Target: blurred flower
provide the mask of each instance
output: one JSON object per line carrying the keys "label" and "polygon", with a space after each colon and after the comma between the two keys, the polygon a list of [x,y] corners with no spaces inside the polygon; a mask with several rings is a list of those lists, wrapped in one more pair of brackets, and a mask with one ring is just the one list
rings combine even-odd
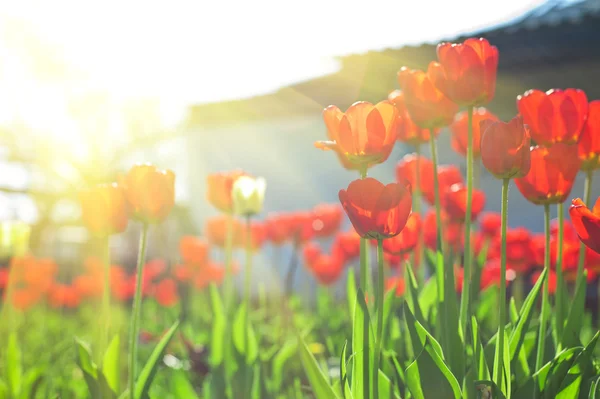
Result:
{"label": "blurred flower", "polygon": [[397,118],[398,112],[392,103],[388,101],[382,101],[375,105],[363,101],[352,104],[345,113],[332,104],[323,111],[323,116],[328,133],[329,141],[319,141],[315,143],[315,147],[326,150],[333,150],[345,157],[353,165],[358,168],[365,168],[384,162],[389,156],[396,140]]}
{"label": "blurred flower", "polygon": [[363,237],[378,239],[393,237],[401,232],[404,227],[411,212],[412,200],[410,192],[403,184],[395,183],[384,185],[373,177],[352,181],[346,190],[340,190],[339,197],[343,207],[356,231]]}
{"label": "blurred flower", "polygon": [[234,183],[232,187],[232,196],[234,211],[237,214],[243,216],[249,216],[258,214],[262,211],[266,186],[266,182],[264,178],[256,178],[248,176],[240,176]]}
{"label": "blurred flower", "polygon": [[[194,278],[193,283],[196,289],[202,289],[213,283],[219,286],[222,282],[225,274],[225,269],[222,265],[212,262],[210,262],[207,266],[200,271]],[[233,263],[232,268],[235,274],[238,268],[237,264]]]}
{"label": "blurred flower", "polygon": [[440,91],[435,86],[426,73],[420,70],[411,70],[403,66],[398,73],[398,82],[403,91],[405,103],[407,109],[413,121],[422,128],[429,129],[433,129],[443,127],[449,125],[452,121],[458,109],[457,105],[451,101]]}
{"label": "blurred flower", "polygon": [[390,277],[386,279],[385,284],[385,291],[395,290],[395,295],[399,297],[404,295],[405,289],[405,283],[403,278],[399,277]]}
{"label": "blurred flower", "polygon": [[[250,238],[252,242],[251,246],[254,251],[259,250],[263,245],[266,238],[266,228],[264,224],[257,222],[252,222],[250,228]],[[244,229],[244,245],[245,247],[248,239],[248,234],[247,229]]]}
{"label": "blurred flower", "polygon": [[125,190],[126,197],[133,213],[134,218],[145,223],[153,223],[162,221],[167,217],[174,205],[175,195],[175,176],[173,172],[169,170],[161,170],[150,164],[137,164],[130,169],[123,179],[123,186]]}
{"label": "blurred flower", "polygon": [[287,241],[291,238],[290,233],[289,225],[287,222],[288,215],[281,213],[270,213],[265,220],[265,223],[267,238],[270,242],[276,245],[280,245]]}
{"label": "blurred flower", "polygon": [[312,211],[312,220],[310,224],[315,237],[329,237],[335,234],[340,227],[343,219],[343,209],[337,204],[321,204],[314,207]]}
{"label": "blurred flower", "polygon": [[81,192],[79,196],[82,210],[82,219],[91,233],[97,236],[104,237],[109,235],[123,232],[126,228],[128,223],[128,206],[123,189],[115,183],[111,184],[103,184]]}
{"label": "blurred flower", "polygon": [[[501,268],[500,259],[493,259],[486,264],[482,269],[481,274],[481,280],[480,287],[482,290],[487,288],[493,285],[500,285],[501,278]],[[516,277],[516,273],[508,264],[507,267],[505,277],[507,283],[512,282]]]}
{"label": "blurred flower", "polygon": [[[450,218],[459,221],[464,222],[466,218],[466,210],[468,198],[467,193],[467,188],[461,184],[453,184],[445,193],[442,205]],[[473,189],[471,199],[471,221],[475,220],[482,211],[485,205],[485,193],[480,190]]]}
{"label": "blurred flower", "polygon": [[179,300],[177,289],[177,285],[174,279],[169,278],[165,278],[156,285],[154,292],[154,297],[158,303],[160,305],[164,307],[170,307],[176,304]]}
{"label": "blurred flower", "polygon": [[74,286],[64,284],[60,284],[56,283],[58,284],[54,284],[48,294],[48,303],[54,308],[64,308],[73,309],[78,307],[80,303],[81,299],[77,290]]}
{"label": "blurred flower", "polygon": [[470,38],[461,44],[442,43],[437,46],[437,54],[439,62],[430,63],[428,73],[437,88],[453,101],[462,106],[477,106],[489,103],[493,98],[495,93],[498,58],[498,51],[496,47],[489,44],[488,40],[481,38]]}
{"label": "blurred flower", "polygon": [[234,171],[209,174],[207,178],[207,196],[209,203],[222,212],[227,213],[232,213],[234,204],[233,205],[232,193],[233,185],[237,179],[243,176],[247,176],[247,174],[239,169]]}
{"label": "blurred flower", "polygon": [[[415,146],[420,144],[427,143],[430,139],[431,134],[429,129],[422,128],[414,123],[406,107],[403,92],[399,90],[395,90],[389,94],[388,98],[396,107],[398,111],[397,134],[399,142],[404,142]],[[434,138],[438,136],[440,132],[440,129],[433,129]]]}
{"label": "blurred flower", "polygon": [[600,254],[600,196],[591,210],[584,204],[582,200],[578,198],[573,200],[569,210],[570,216],[574,227],[581,241],[589,248]]}
{"label": "blurred flower", "polygon": [[302,252],[303,254],[304,263],[309,269],[313,267],[311,266],[322,253],[321,249],[317,243],[313,242],[309,242],[304,245]]}
{"label": "blurred flower", "polygon": [[143,270],[143,277],[149,281],[151,281],[155,279],[161,275],[164,274],[167,268],[167,265],[165,261],[161,259],[155,259],[146,263]]}
{"label": "blurred flower", "polygon": [[523,123],[522,116],[517,116],[507,123],[500,121],[493,122],[489,120],[480,122],[480,128],[483,132],[481,144],[481,155],[484,166],[496,177],[500,179],[526,176],[531,168],[530,140],[528,129]]}
{"label": "blurred flower", "polygon": [[579,170],[580,162],[577,156],[577,147],[560,143],[547,148],[537,146],[531,148],[531,168],[528,174],[524,177],[514,179],[517,187],[523,196],[529,201],[535,204],[556,204],[564,202],[569,195],[574,183],[577,174]]}
{"label": "blurred flower", "polygon": [[[454,121],[450,126],[452,134],[452,139],[451,144],[453,149],[458,153],[464,156],[467,154],[468,134],[468,112],[462,112],[457,114]],[[485,108],[481,107],[473,110],[472,118],[473,150],[473,155],[476,159],[480,156],[481,138],[484,129],[479,127],[481,122],[488,121],[491,123],[499,121],[497,117]]]}
{"label": "blurred flower", "polygon": [[580,136],[578,147],[579,147],[579,157],[582,161],[581,169],[587,171],[598,169],[600,166],[600,100],[596,100],[589,103],[589,109],[587,119]]}
{"label": "blurred flower", "polygon": [[[441,214],[442,228],[442,240],[452,249],[458,252],[462,252],[462,247],[464,243],[464,226],[462,222],[450,218],[446,212],[443,209]],[[435,209],[430,208],[426,214],[423,221],[424,242],[427,247],[432,250],[437,250],[437,223]]]}
{"label": "blurred flower", "polygon": [[[438,168],[438,183],[440,199],[441,203],[443,203],[445,199],[445,193],[450,190],[450,188],[456,184],[463,185],[464,181],[460,171],[455,165],[443,165]],[[435,205],[435,195],[433,181],[431,181],[431,186],[423,186],[427,189],[423,191],[425,198],[431,205]]]}
{"label": "blurred flower", "polygon": [[538,145],[550,146],[556,143],[574,144],[578,142],[581,133],[588,113],[588,103],[586,95],[582,90],[576,89],[553,89],[545,92],[538,90],[530,90],[517,97],[517,107],[525,122],[529,126],[531,137]]}
{"label": "blurred flower", "polygon": [[488,238],[495,237],[500,234],[501,224],[501,214],[497,212],[486,212],[481,215],[479,221],[480,225],[480,229],[483,235]]}
{"label": "blurred flower", "polygon": [[[554,295],[556,291],[557,283],[556,273],[554,271],[550,270],[549,269],[547,278],[548,284],[548,288],[550,295]],[[533,273],[531,277],[531,283],[534,284],[537,282],[541,275],[542,271],[537,270]]]}
{"label": "blurred flower", "polygon": [[313,262],[310,269],[312,273],[320,284],[326,285],[330,285],[336,282],[342,274],[344,267],[343,263],[336,256],[320,254]]}
{"label": "blurred flower", "polygon": [[336,236],[332,245],[332,253],[337,254],[343,264],[353,260],[359,256],[360,252],[360,237],[357,232],[353,228],[349,231],[345,232],[339,232]]}
{"label": "blurred flower", "polygon": [[[520,227],[519,228],[509,229],[507,230],[506,239],[506,251],[507,267],[513,269],[519,273],[526,273],[536,262],[536,256],[532,245],[530,232],[526,228]],[[501,255],[501,241],[499,236],[496,236],[494,241],[489,249],[489,254],[490,258],[499,259]]]}
{"label": "blurred flower", "polygon": [[188,264],[192,264],[202,266],[208,261],[208,244],[203,239],[193,236],[184,236],[180,238],[179,247],[179,251],[182,259],[184,263]]}
{"label": "blurred flower", "polygon": [[78,295],[81,299],[92,298],[96,298],[101,296],[104,290],[103,281],[101,276],[95,275],[89,275],[83,274],[73,278],[72,285]]}
{"label": "blurred flower", "polygon": [[23,311],[27,311],[36,304],[37,304],[41,297],[41,293],[35,290],[28,287],[21,288],[16,288],[11,291],[12,301],[13,307],[19,310]]}
{"label": "blurred flower", "polygon": [[0,268],[0,290],[5,288],[8,284],[9,278],[9,269],[4,268]]}
{"label": "blurred flower", "polygon": [[[413,192],[418,188],[422,193],[429,193],[433,191],[433,164],[431,160],[423,156],[418,155],[415,153],[405,155],[396,166],[396,178],[398,183],[405,184],[408,182]],[[419,176],[417,180],[417,166],[419,170]]]}
{"label": "blurred flower", "polygon": [[397,235],[383,241],[383,249],[388,253],[394,255],[401,255],[414,250],[417,247],[419,239],[419,233],[421,230],[421,219],[419,214],[415,213],[411,213],[403,230]]}
{"label": "blurred flower", "polygon": [[[210,244],[222,248],[225,246],[227,231],[228,216],[221,215],[206,219],[204,232],[206,237]],[[238,220],[234,219],[232,220],[233,238],[233,247],[239,247],[243,246],[244,241],[244,227]]]}

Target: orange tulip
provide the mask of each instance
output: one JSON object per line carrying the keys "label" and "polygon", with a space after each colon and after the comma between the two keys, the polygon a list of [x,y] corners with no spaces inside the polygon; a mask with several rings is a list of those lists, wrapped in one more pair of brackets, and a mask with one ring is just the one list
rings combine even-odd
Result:
{"label": "orange tulip", "polygon": [[117,183],[100,185],[80,193],[80,200],[82,212],[82,219],[91,233],[97,236],[104,237],[109,235],[123,232],[126,228],[128,223],[128,206],[123,189]]}
{"label": "orange tulip", "polygon": [[377,239],[389,238],[399,234],[405,226],[412,207],[412,198],[410,192],[403,184],[395,183],[384,185],[373,177],[352,181],[346,190],[340,190],[339,197],[341,203],[356,231],[363,237]]}
{"label": "orange tulip", "polygon": [[207,178],[207,197],[209,202],[217,209],[225,213],[233,213],[233,206],[232,193],[233,185],[238,178],[242,176],[247,176],[247,174],[240,170],[235,170],[235,171],[210,174]]}
{"label": "orange tulip", "polygon": [[457,105],[451,101],[440,91],[435,86],[426,73],[420,70],[413,70],[403,67],[398,73],[398,81],[403,91],[406,107],[413,121],[422,128],[429,129],[433,129],[443,127],[449,125],[452,121],[458,109]]}
{"label": "orange tulip", "polygon": [[585,171],[589,171],[597,169],[600,167],[600,100],[596,100],[589,103],[589,109],[587,119],[580,136],[579,145],[579,157],[582,161],[581,169]]}
{"label": "orange tulip", "polygon": [[[459,168],[453,165],[443,165],[438,168],[438,183],[441,203],[443,202],[445,193],[455,184],[463,185],[463,178]],[[433,183],[433,178],[430,180],[422,180],[424,197],[433,206],[435,202],[435,195]]]}
{"label": "orange tulip", "polygon": [[169,170],[161,170],[150,164],[139,164],[132,167],[123,180],[126,196],[135,218],[145,223],[152,223],[164,220],[168,215],[174,205],[175,195],[175,176],[173,172]]}
{"label": "orange tulip", "polygon": [[[210,244],[222,248],[225,246],[225,242],[227,231],[227,216],[216,216],[207,219],[205,225],[205,235]],[[243,245],[244,229],[243,225],[238,220],[234,219],[232,224],[233,232],[233,247],[240,247]]]}
{"label": "orange tulip", "polygon": [[399,297],[404,295],[405,289],[405,283],[403,278],[399,277],[389,277],[388,279],[387,277],[385,284],[385,288],[386,292],[388,291],[395,290],[395,295]]}
{"label": "orange tulip", "polygon": [[[400,90],[395,90],[389,94],[388,98],[396,107],[398,111],[397,135],[399,141],[414,145],[418,145],[429,142],[431,134],[429,129],[422,128],[413,122],[405,104],[404,95]],[[440,132],[440,129],[433,129],[434,138],[438,136]]]}
{"label": "orange tulip", "polygon": [[344,157],[357,168],[364,169],[387,160],[396,141],[397,118],[398,112],[392,103],[388,101],[383,101],[375,105],[367,102],[355,102],[345,113],[332,104],[323,111],[323,116],[328,133],[329,141],[319,141],[315,143],[315,147],[326,150],[332,150]]}
{"label": "orange tulip", "polygon": [[581,241],[589,248],[600,254],[600,196],[591,211],[579,198],[573,200],[569,210],[570,216],[574,227]]}
{"label": "orange tulip", "polygon": [[[461,112],[456,116],[454,121],[450,126],[452,134],[451,147],[458,153],[466,157],[468,140],[468,112]],[[473,156],[477,159],[480,155],[481,137],[484,130],[480,129],[480,125],[483,121],[496,122],[500,120],[497,117],[485,108],[481,107],[473,110],[472,121],[473,147]]]}
{"label": "orange tulip", "polygon": [[157,284],[155,288],[154,297],[160,306],[169,307],[176,305],[179,300],[177,288],[177,284],[174,280],[169,278],[165,278]]}
{"label": "orange tulip", "polygon": [[183,260],[186,264],[191,264],[199,266],[202,266],[206,264],[208,260],[208,245],[203,239],[193,236],[183,236],[180,240],[179,247],[179,251],[181,256]]}
{"label": "orange tulip", "polygon": [[488,40],[481,38],[471,38],[460,44],[442,43],[437,46],[437,54],[439,63],[435,62],[430,64],[428,72],[436,87],[455,103],[464,106],[480,106],[488,103],[493,99],[495,92],[498,58],[498,51],[496,47],[489,44]]}
{"label": "orange tulip", "polygon": [[530,138],[527,126],[523,124],[522,116],[517,116],[507,123],[499,121],[495,122],[488,120],[480,121],[480,128],[483,133],[481,144],[481,156],[484,166],[495,176],[500,179],[526,176],[531,168]]}
{"label": "orange tulip", "polygon": [[580,161],[577,155],[577,146],[572,146],[560,143],[547,148],[537,146],[531,148],[531,168],[528,174],[524,177],[514,179],[517,187],[523,196],[529,201],[535,204],[556,204],[564,202],[569,195],[580,167]]}
{"label": "orange tulip", "polygon": [[[412,190],[416,190],[417,188],[423,193],[433,191],[433,164],[431,160],[415,153],[405,155],[396,166],[396,181],[402,184],[409,183]],[[419,175],[417,180],[417,166],[419,169]]]}
{"label": "orange tulip", "polygon": [[337,257],[321,254],[323,255],[318,256],[316,260],[312,263],[311,271],[319,283],[325,285],[330,285],[334,283],[338,280],[342,273],[344,269],[342,262]]}
{"label": "orange tulip", "polygon": [[411,213],[404,228],[401,233],[393,237],[383,241],[383,249],[388,253],[394,255],[401,255],[414,250],[418,243],[419,237],[419,233],[422,227],[420,215],[416,213]]}
{"label": "orange tulip", "polygon": [[530,90],[517,97],[517,106],[519,111],[523,116],[524,122],[529,126],[532,139],[539,145],[550,146],[556,143],[574,144],[578,142],[587,117],[588,109],[588,103],[586,95],[582,90],[576,89],[553,89],[545,92],[538,90]]}
{"label": "orange tulip", "polygon": [[339,258],[343,264],[353,260],[359,256],[360,252],[360,237],[354,229],[349,230],[351,231],[343,232],[339,232],[334,239],[332,246],[332,253],[336,254]]}

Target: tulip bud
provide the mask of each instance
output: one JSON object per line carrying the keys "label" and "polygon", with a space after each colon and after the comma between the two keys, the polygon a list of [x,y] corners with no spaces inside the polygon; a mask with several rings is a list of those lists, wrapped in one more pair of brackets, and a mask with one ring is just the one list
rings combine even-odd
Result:
{"label": "tulip bud", "polygon": [[262,211],[266,186],[266,182],[264,178],[255,178],[247,176],[240,176],[234,183],[232,189],[232,196],[234,212],[239,215],[248,216],[256,214]]}

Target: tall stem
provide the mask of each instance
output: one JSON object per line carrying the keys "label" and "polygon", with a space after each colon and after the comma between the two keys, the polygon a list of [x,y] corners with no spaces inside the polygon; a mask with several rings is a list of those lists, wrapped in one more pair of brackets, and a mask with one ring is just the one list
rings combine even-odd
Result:
{"label": "tall stem", "polygon": [[436,275],[437,281],[438,301],[442,301],[444,297],[444,273],[443,250],[442,231],[441,210],[439,186],[438,175],[438,166],[436,142],[434,141],[433,128],[430,131],[431,140],[430,138],[430,148],[433,166],[434,199],[436,219]]}
{"label": "tall stem", "polygon": [[545,239],[545,245],[544,268],[546,271],[546,279],[544,283],[542,297],[542,304],[540,318],[540,323],[538,337],[538,343],[535,367],[535,371],[538,371],[543,366],[545,346],[546,336],[547,315],[549,311],[548,307],[549,305],[549,275],[548,277],[550,262],[550,209],[548,203],[544,207]]}
{"label": "tall stem", "polygon": [[[359,284],[363,289],[366,296],[368,293],[368,284],[369,278],[368,274],[369,272],[368,268],[369,264],[368,257],[368,243],[367,238],[361,237],[360,242],[360,280]],[[360,172],[361,179],[365,179],[367,176],[367,167],[364,167]]]}
{"label": "tall stem", "polygon": [[110,287],[110,236],[107,235],[102,241],[103,251],[102,257],[104,277],[104,284],[102,302],[102,319],[103,324],[101,327],[102,331],[100,352],[99,356],[103,356],[104,351],[107,349],[108,339],[110,328],[110,298],[111,294]]}
{"label": "tall stem", "polygon": [[[421,216],[421,199],[422,195],[421,190],[421,178],[420,174],[421,160],[421,149],[420,144],[415,144],[415,151],[417,156],[416,161],[415,181],[416,183],[414,188],[413,186],[413,204],[414,212],[420,216]],[[418,236],[417,253],[415,261],[416,265],[413,264],[413,267],[418,267],[419,286],[425,281],[426,274],[425,273],[425,262],[423,262],[424,256],[424,229],[419,229]],[[431,137],[432,141],[435,138]]]}
{"label": "tall stem", "polygon": [[244,345],[244,350],[245,348],[247,359],[249,354],[248,348],[250,324],[250,299],[251,283],[252,261],[252,241],[251,218],[249,215],[246,220],[246,268],[245,273],[244,296],[244,302],[246,307],[245,322]]}
{"label": "tall stem", "polygon": [[[472,125],[473,119],[473,106],[467,107],[468,121],[467,156],[466,162],[467,176],[467,200],[465,216],[464,269],[464,275],[465,281],[470,281],[472,276],[471,267],[471,224],[472,202],[473,178],[473,129]],[[467,321],[469,318],[470,305],[469,307],[470,297],[470,284],[464,284],[462,292],[460,314],[461,330],[463,334],[466,334]]]}
{"label": "tall stem", "polygon": [[556,293],[556,325],[559,342],[562,336],[564,315],[563,314],[563,298],[565,286],[564,287],[563,266],[563,247],[564,225],[564,220],[563,203],[557,204],[558,222],[557,254],[556,267],[557,286]]}
{"label": "tall stem", "polygon": [[378,269],[378,281],[376,295],[377,323],[376,348],[375,349],[375,360],[373,370],[374,399],[379,397],[378,390],[378,374],[381,355],[381,351],[383,331],[383,308],[384,286],[384,267],[383,244],[383,239],[378,239],[377,253]]}
{"label": "tall stem", "polygon": [[500,308],[498,338],[496,343],[497,347],[496,354],[497,358],[494,362],[499,366],[494,371],[494,381],[498,387],[502,389],[504,372],[503,368],[504,352],[504,340],[506,317],[506,240],[507,220],[508,198],[509,179],[504,178],[502,184],[501,224],[501,268],[500,275],[499,302]]}
{"label": "tall stem", "polygon": [[[593,171],[590,170],[586,172],[586,176],[584,186],[584,191],[583,195],[585,203],[589,208],[591,199],[591,191],[593,179]],[[577,280],[575,281],[580,281],[580,279],[583,274],[584,265],[585,261],[585,245],[582,243],[580,243],[579,261],[577,271]]]}
{"label": "tall stem", "polygon": [[226,233],[224,246],[225,256],[225,278],[223,288],[225,303],[225,308],[227,312],[230,310],[233,303],[233,274],[232,267],[233,249],[234,229],[233,225],[234,221],[232,214],[227,214],[226,219]]}
{"label": "tall stem", "polygon": [[147,242],[148,224],[143,222],[140,239],[136,274],[136,285],[133,304],[131,326],[130,324],[129,346],[130,350],[129,357],[129,379],[128,384],[130,395],[130,397],[134,397],[135,393],[136,362],[137,356],[137,343],[142,301],[142,283],[143,269],[145,262]]}

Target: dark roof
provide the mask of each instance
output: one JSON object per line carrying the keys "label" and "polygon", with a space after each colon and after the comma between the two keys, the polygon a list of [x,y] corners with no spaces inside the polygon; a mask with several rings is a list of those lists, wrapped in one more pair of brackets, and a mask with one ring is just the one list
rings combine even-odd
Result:
{"label": "dark roof", "polygon": [[[504,118],[514,112],[514,98],[529,88],[548,89],[554,87],[577,87],[586,90],[590,98],[600,98],[600,87],[595,84],[600,66],[600,6],[600,0],[550,0],[507,24],[457,38],[452,41],[460,41],[467,37],[478,36],[485,37],[499,49],[500,56],[496,97],[490,107]],[[343,109],[358,100],[379,101],[397,86],[396,73],[401,66],[425,69],[430,61],[436,58],[434,44],[424,44],[416,46],[406,46],[340,57],[341,69],[335,73],[288,86],[272,93],[245,99],[191,106],[188,121],[189,126],[225,125],[319,113],[326,105],[335,104]]]}

